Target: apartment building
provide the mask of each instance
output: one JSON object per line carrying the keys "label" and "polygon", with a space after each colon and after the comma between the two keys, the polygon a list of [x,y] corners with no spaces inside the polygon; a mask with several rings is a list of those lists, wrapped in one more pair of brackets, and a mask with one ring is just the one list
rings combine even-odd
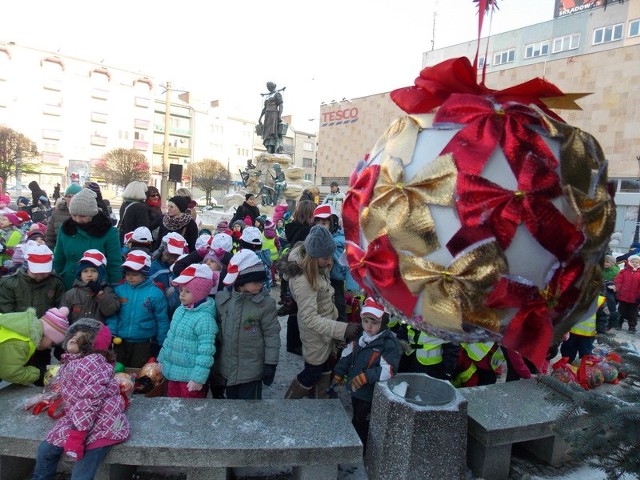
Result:
{"label": "apartment building", "polygon": [[[255,121],[240,117],[221,100],[205,99],[144,74],[65,55],[0,40],[0,124],[31,138],[39,151],[40,174],[17,175],[23,187],[34,179],[50,194],[58,182],[64,190],[72,173],[77,173],[82,181],[89,179],[100,181],[107,196],[120,194],[121,188],[107,185],[92,173],[92,167],[109,151],[116,148],[133,148],[144,154],[150,164],[150,183],[160,187],[163,173],[165,140],[168,146],[167,161],[172,180],[171,189],[191,185],[187,167],[190,162],[214,158],[227,167],[237,187],[241,185],[239,170],[246,166],[246,161],[264,151],[261,139],[255,133]],[[298,135],[291,124],[285,142],[286,152],[299,159],[300,167],[308,156],[304,139],[310,136],[315,151],[315,134]],[[168,131],[165,136],[165,116],[169,114]],[[9,186],[17,184],[14,177],[6,181]],[[306,175],[312,175],[313,166],[306,169]]]}

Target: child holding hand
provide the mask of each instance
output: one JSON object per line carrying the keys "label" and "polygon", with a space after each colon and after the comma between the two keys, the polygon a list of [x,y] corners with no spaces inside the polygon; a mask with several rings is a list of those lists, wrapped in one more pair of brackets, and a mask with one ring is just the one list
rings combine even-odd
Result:
{"label": "child holding hand", "polygon": [[186,398],[206,398],[207,392],[206,383],[214,360],[215,346],[215,338],[218,330],[215,318],[216,312],[214,300],[208,296],[213,286],[212,273],[210,268],[202,264],[193,264],[182,271],[181,275],[171,282],[174,287],[179,287],[181,304],[174,313],[167,336],[157,360],[162,366],[163,375],[168,380],[167,396]]}
{"label": "child holding hand", "polygon": [[366,450],[374,388],[376,382],[388,380],[394,376],[397,371],[402,353],[402,347],[395,334],[386,328],[389,317],[382,307],[370,297],[365,300],[361,313],[363,332],[361,336],[347,345],[334,369],[334,382],[338,384],[343,383],[346,376],[346,388],[350,392],[353,409],[353,415],[352,422]]}
{"label": "child holding hand", "polygon": [[68,458],[77,462],[73,465],[72,478],[94,478],[100,464],[112,445],[126,441],[130,433],[129,424],[125,412],[125,401],[120,392],[120,388],[114,377],[114,358],[108,350],[111,343],[111,334],[106,326],[94,319],[82,318],[75,322],[67,331],[62,344],[67,353],[63,355],[58,375],[60,380],[60,393],[65,406],[65,415],[59,419],[44,441],[39,446],[37,452],[33,480],[51,480],[55,478],[58,461],[63,454]]}
{"label": "child holding hand", "polygon": [[75,280],[72,288],[66,291],[61,300],[61,305],[70,309],[69,321],[70,325],[80,318],[93,318],[104,324],[106,318],[117,313],[120,308],[120,302],[112,287],[106,281],[106,257],[97,249],[86,250],[78,263]]}

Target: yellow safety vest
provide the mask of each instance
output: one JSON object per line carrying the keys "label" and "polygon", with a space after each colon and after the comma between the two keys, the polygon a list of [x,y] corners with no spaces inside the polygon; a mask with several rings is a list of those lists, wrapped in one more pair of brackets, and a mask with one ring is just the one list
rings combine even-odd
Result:
{"label": "yellow safety vest", "polygon": [[23,341],[28,343],[29,347],[29,352],[28,354],[29,358],[32,356],[36,349],[36,345],[29,337],[21,335],[14,331],[0,325],[0,344],[5,342],[9,340],[18,340]]}
{"label": "yellow safety vest", "polygon": [[[588,337],[592,337],[596,335],[596,320],[597,310],[592,316],[575,324],[569,332],[578,335]],[[598,309],[603,305],[606,300],[605,296],[599,296],[597,303]]]}
{"label": "yellow safety vest", "polygon": [[433,336],[421,331],[415,340],[417,331],[414,331],[412,327],[408,326],[408,337],[410,345],[415,348],[416,358],[422,365],[434,365],[442,362],[442,345],[445,341],[437,337]]}
{"label": "yellow safety vest", "polygon": [[[466,351],[468,355],[474,362],[482,360],[489,352],[493,346],[495,342],[480,342],[476,343],[461,343],[460,346]],[[451,383],[456,387],[460,387],[472,377],[477,370],[477,366],[473,363],[464,371],[457,375]],[[498,369],[498,367],[506,360],[501,350],[499,347],[493,354],[490,361],[490,364],[494,372]]]}

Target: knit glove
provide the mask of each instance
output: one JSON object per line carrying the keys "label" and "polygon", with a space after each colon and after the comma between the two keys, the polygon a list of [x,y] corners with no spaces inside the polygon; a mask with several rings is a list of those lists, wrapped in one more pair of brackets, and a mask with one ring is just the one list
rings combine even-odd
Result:
{"label": "knit glove", "polygon": [[87,287],[96,295],[102,290],[102,288],[100,284],[94,280],[92,280],[87,283]]}
{"label": "knit glove", "polygon": [[88,433],[87,431],[81,431],[70,429],[66,440],[64,444],[64,454],[69,458],[73,460],[78,461],[82,459],[84,455],[85,446],[84,443]]}
{"label": "knit glove", "polygon": [[365,373],[363,372],[354,377],[351,382],[351,387],[352,391],[356,391],[357,390],[363,386],[368,383]]}
{"label": "knit glove", "polygon": [[263,374],[262,379],[263,383],[265,386],[269,386],[273,383],[276,371],[276,369],[277,365],[273,365],[265,364],[263,370]]}
{"label": "knit glove", "polygon": [[356,339],[360,336],[361,332],[361,326],[357,324],[353,323],[348,323],[345,332],[345,339],[348,343],[349,342]]}

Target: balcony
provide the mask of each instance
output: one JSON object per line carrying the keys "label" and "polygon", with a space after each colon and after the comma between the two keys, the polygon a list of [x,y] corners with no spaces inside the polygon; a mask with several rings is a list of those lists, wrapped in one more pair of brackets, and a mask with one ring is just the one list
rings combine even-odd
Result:
{"label": "balcony", "polygon": [[62,81],[58,79],[45,79],[43,82],[43,88],[47,90],[56,91],[62,91]]}
{"label": "balcony", "polygon": [[108,90],[96,88],[93,88],[91,93],[91,97],[95,99],[102,100],[107,100],[108,98]]}
{"label": "balcony", "polygon": [[60,140],[62,135],[60,130],[44,129],[42,133],[42,138],[46,140]]}
{"label": "balcony", "polygon": [[52,164],[58,166],[60,165],[61,155],[58,153],[51,153],[46,152],[42,153],[42,162],[48,164]]}
{"label": "balcony", "polygon": [[[191,129],[170,128],[170,134],[172,134],[180,136],[190,137],[192,133]],[[164,133],[164,125],[159,124],[155,124],[154,127],[154,131],[157,133]]]}
{"label": "balcony", "polygon": [[137,150],[139,150],[146,151],[149,145],[149,142],[140,140],[134,140],[133,144],[133,148]]}
{"label": "balcony", "polygon": [[[191,157],[191,149],[187,148],[173,147],[169,145],[169,155],[175,156],[186,157]],[[153,149],[153,154],[163,154],[163,145],[154,144]]]}
{"label": "balcony", "polygon": [[139,96],[135,97],[135,106],[139,107],[148,108],[151,104],[151,99],[146,97],[137,97]]}
{"label": "balcony", "polygon": [[92,135],[90,139],[91,145],[96,146],[102,146],[102,147],[106,146],[107,140],[107,138],[102,136]]}
{"label": "balcony", "polygon": [[44,115],[57,116],[61,116],[62,112],[62,108],[61,105],[44,105],[43,109],[43,113]]}
{"label": "balcony", "polygon": [[134,128],[137,129],[146,130],[149,128],[150,122],[149,120],[141,119],[134,119]]}
{"label": "balcony", "polygon": [[108,114],[96,112],[92,112],[91,115],[91,120],[92,122],[101,123],[107,123],[108,118]]}

